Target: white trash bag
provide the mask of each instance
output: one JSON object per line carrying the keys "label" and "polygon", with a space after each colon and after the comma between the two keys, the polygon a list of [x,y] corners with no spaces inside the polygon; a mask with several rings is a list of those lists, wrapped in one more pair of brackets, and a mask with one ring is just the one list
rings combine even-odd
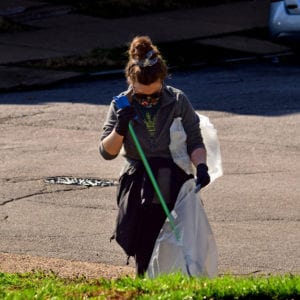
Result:
{"label": "white trash bag", "polygon": [[[215,239],[206,214],[198,194],[195,193],[195,180],[191,179],[183,184],[180,191],[174,208],[171,213],[174,219],[176,229],[179,236],[178,241],[167,218],[156,241],[150,262],[147,270],[147,274],[151,279],[163,273],[181,272],[190,276],[199,276],[212,277],[217,275],[217,261],[218,257]],[[223,174],[222,167],[220,148],[216,130],[208,117],[199,114],[201,132],[207,152],[207,163],[210,177],[212,182]],[[195,174],[195,168],[193,167],[186,149],[186,134],[181,122],[181,118],[176,118],[173,123],[170,129],[170,135],[171,141],[169,148],[174,162],[188,174]]]}
{"label": "white trash bag", "polygon": [[163,226],[157,239],[147,271],[147,275],[152,279],[160,274],[167,274],[177,272],[191,276],[197,276],[212,277],[217,275],[217,248],[213,233],[208,220],[201,201],[198,194],[194,193],[195,185],[195,181],[191,179],[184,183],[180,191],[174,208],[171,213],[174,219],[175,227],[179,237],[178,241],[175,235],[168,219]]}
{"label": "white trash bag", "polygon": [[[211,183],[217,178],[223,175],[221,155],[220,146],[217,135],[217,131],[214,126],[210,121],[208,117],[203,115],[198,114],[200,121],[200,127],[204,145],[206,149],[207,155],[207,160],[208,172],[210,176]],[[190,160],[190,158],[187,152],[186,143],[186,134],[182,125],[181,118],[179,117],[173,120],[173,122],[170,128],[170,137],[171,141],[169,147],[173,159],[176,164],[180,167],[188,174],[195,174],[195,171]]]}
{"label": "white trash bag", "polygon": [[200,118],[200,127],[203,140],[206,149],[207,155],[207,160],[208,172],[210,176],[211,182],[212,182],[219,177],[221,177],[223,174],[221,155],[220,146],[217,135],[217,131],[214,126],[210,121],[208,117],[200,114],[198,114]]}

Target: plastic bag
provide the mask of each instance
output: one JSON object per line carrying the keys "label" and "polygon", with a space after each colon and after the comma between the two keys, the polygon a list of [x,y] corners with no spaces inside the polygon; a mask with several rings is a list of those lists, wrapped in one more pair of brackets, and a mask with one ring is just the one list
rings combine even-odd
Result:
{"label": "plastic bag", "polygon": [[[217,131],[207,116],[202,115],[198,114],[200,119],[200,127],[203,140],[207,153],[207,160],[208,172],[210,176],[211,182],[212,182],[217,178],[223,175],[222,163],[221,156],[220,146],[217,135]],[[187,152],[186,143],[186,134],[182,125],[180,116],[173,121],[173,122],[170,128],[170,137],[171,141],[169,147],[173,159],[176,164],[180,167],[188,174],[195,174],[195,171],[190,160],[190,158]]]}
{"label": "plastic bag", "polygon": [[217,248],[212,230],[201,202],[198,195],[194,193],[195,185],[194,179],[191,179],[184,183],[180,191],[174,208],[172,212],[176,229],[180,237],[178,241],[167,219],[157,239],[147,271],[147,274],[151,279],[163,273],[179,272],[191,276],[199,276],[212,277],[217,274]]}
{"label": "plastic bag", "polygon": [[[171,213],[174,218],[175,227],[180,238],[178,240],[172,229],[168,220],[164,224],[156,241],[150,262],[147,270],[147,274],[151,279],[162,273],[180,272],[192,276],[201,276],[212,277],[217,274],[217,248],[213,233],[203,206],[198,194],[195,193],[195,180],[191,179],[183,184],[180,191],[174,208]],[[199,115],[200,119],[200,127],[203,140],[207,153],[207,163],[210,177],[212,182],[223,174],[219,141],[218,142],[217,132],[209,118],[203,115]],[[195,169],[192,165],[190,158],[187,152],[186,141],[186,134],[182,125],[181,118],[176,118],[173,122],[170,131],[170,135],[171,141],[169,147],[174,162],[188,174],[195,174]]]}
{"label": "plastic bag", "polygon": [[200,114],[198,114],[200,118],[200,127],[203,140],[207,153],[207,165],[209,170],[208,172],[210,176],[211,182],[212,182],[219,177],[223,175],[222,163],[221,156],[220,146],[219,141],[217,135],[217,131],[214,126],[210,121],[208,117]]}

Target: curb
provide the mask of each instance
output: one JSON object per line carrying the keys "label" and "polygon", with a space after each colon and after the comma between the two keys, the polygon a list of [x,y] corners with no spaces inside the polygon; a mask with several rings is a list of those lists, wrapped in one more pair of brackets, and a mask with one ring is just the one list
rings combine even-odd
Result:
{"label": "curb", "polygon": [[[70,83],[88,82],[89,81],[105,79],[121,78],[124,77],[124,69],[117,69],[113,70],[109,70],[96,72],[72,74],[71,76],[65,78],[54,80],[49,79],[47,83],[42,83],[42,79],[40,82],[32,84],[20,84],[6,88],[0,88],[0,92],[8,93],[13,92],[40,90],[49,88],[53,88],[59,85]],[[180,66],[170,66],[168,69],[173,72],[176,71],[190,71],[208,67],[211,66],[218,66],[235,64],[239,63],[256,62],[261,62],[280,63],[280,60],[286,58],[288,59],[296,55],[291,51],[287,50],[279,53],[273,53],[261,55],[253,55],[235,58],[228,58],[210,61],[211,62],[204,61],[192,64],[186,67]],[[64,71],[56,71],[62,74]]]}

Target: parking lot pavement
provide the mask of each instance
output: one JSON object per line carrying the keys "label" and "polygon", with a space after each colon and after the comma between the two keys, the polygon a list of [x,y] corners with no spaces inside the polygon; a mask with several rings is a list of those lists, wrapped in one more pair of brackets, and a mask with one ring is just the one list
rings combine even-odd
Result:
{"label": "parking lot pavement", "polygon": [[[109,163],[100,159],[97,148],[100,123],[105,117],[106,104],[95,104],[88,101],[110,94],[118,83],[112,82],[110,86],[88,95],[74,87],[67,92],[75,97],[69,102],[62,99],[59,91],[43,92],[38,95],[27,94],[20,100],[10,105],[4,105],[10,98],[2,92],[0,112],[1,144],[0,169],[1,188],[0,193],[0,248],[1,252],[28,254],[48,257],[123,265],[125,261],[124,254],[115,243],[109,243],[116,214],[114,199],[116,187],[112,186],[103,188],[67,185],[53,185],[45,182],[45,178],[53,176],[73,176],[87,178],[101,177],[116,180],[122,162],[121,157]],[[260,83],[266,78],[248,80],[252,74],[266,74],[256,69],[242,76],[242,70],[235,74],[206,74],[207,78],[216,78],[216,82],[200,83],[194,90],[207,86],[223,87],[221,109],[217,112],[214,101],[206,110],[217,127],[222,147],[225,175],[201,193],[217,239],[220,259],[219,266],[220,273],[230,272],[235,274],[300,272],[299,251],[299,186],[297,180],[299,172],[297,129],[299,125],[299,113],[292,111],[297,105],[291,99],[299,99],[293,80],[286,81],[285,88],[289,87],[288,97],[281,101],[275,94],[283,95],[276,78],[267,91],[265,84],[254,90],[236,94],[238,89],[223,95],[224,82],[234,85],[241,82]],[[77,78],[81,73],[30,69],[14,65],[24,61],[85,53],[96,47],[109,48],[124,45],[136,34],[149,34],[155,42],[194,39],[198,43],[224,49],[243,51],[254,55],[276,55],[288,52],[289,48],[256,37],[240,34],[246,31],[266,27],[269,1],[243,1],[225,5],[112,20],[81,16],[69,10],[42,4],[38,1],[13,0],[0,2],[0,15],[12,18],[32,29],[25,31],[0,34],[0,91],[12,91],[25,88],[41,88],[59,82]],[[236,97],[248,97],[252,107],[259,109],[263,104],[259,100],[262,95],[267,98],[270,93],[277,99],[275,105],[268,106],[265,110],[276,111],[273,116],[258,115],[246,116],[234,110],[245,106],[244,102],[234,103]],[[292,73],[278,72],[288,79],[300,73],[295,69]],[[203,89],[200,95],[212,101],[213,96]],[[231,111],[221,110],[226,103],[232,104]],[[194,78],[188,84],[178,81],[187,87],[198,81]],[[275,115],[278,107],[282,108],[281,115]],[[41,96],[44,102],[37,103]]]}
{"label": "parking lot pavement", "polygon": [[[209,117],[218,130],[225,175],[200,193],[215,234],[219,251],[219,273],[237,274],[300,273],[299,248],[299,146],[298,129],[300,124],[299,89],[296,83],[300,76],[299,67],[290,65],[244,63],[225,67],[212,67],[192,72],[174,73],[171,79],[173,85],[184,88],[196,109]],[[52,184],[45,180],[49,177],[62,176],[82,178],[117,179],[123,162],[121,156],[111,162],[101,159],[98,152],[98,139],[101,126],[106,114],[110,96],[124,87],[125,81],[115,79],[65,85],[54,89],[0,95],[0,183],[0,252],[13,253],[118,265],[124,265],[126,261],[125,255],[115,242],[109,242],[114,226],[117,209],[115,201],[116,186],[101,187],[95,186]]]}

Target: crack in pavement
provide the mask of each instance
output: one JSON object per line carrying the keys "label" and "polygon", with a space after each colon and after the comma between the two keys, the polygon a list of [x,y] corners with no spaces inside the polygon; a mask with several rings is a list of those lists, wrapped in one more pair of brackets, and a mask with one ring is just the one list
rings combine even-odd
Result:
{"label": "crack in pavement", "polygon": [[10,178],[0,178],[0,182],[13,183],[27,182],[34,181],[38,181],[43,179],[41,178],[36,178],[20,177],[12,177]]}
{"label": "crack in pavement", "polygon": [[38,111],[40,112],[27,113],[19,115],[11,115],[0,118],[0,124],[7,124],[8,121],[13,121],[11,120],[19,119],[23,118],[30,117],[46,113],[43,111]]}
{"label": "crack in pavement", "polygon": [[272,171],[264,171],[248,172],[227,172],[226,175],[251,175],[262,174],[266,174],[283,173],[287,173],[290,171],[279,171],[281,170],[277,171],[276,170]]}
{"label": "crack in pavement", "polygon": [[8,217],[8,215],[6,215],[2,218],[1,218],[0,222],[2,222],[7,221]]}
{"label": "crack in pavement", "polygon": [[[76,208],[83,209],[101,210],[106,211],[109,209],[110,211],[114,211],[118,210],[118,208],[113,206],[113,204],[112,203],[112,207],[108,207],[104,205],[97,205],[99,206],[93,205],[78,205],[70,204],[52,203],[45,201],[39,201],[39,204],[44,204],[48,205],[50,204],[54,207],[60,208],[69,207],[76,209]],[[80,190],[84,190],[82,189],[77,189]]]}
{"label": "crack in pavement", "polygon": [[212,223],[213,222],[220,223],[245,223],[258,222],[256,221],[263,222],[280,222],[282,221],[287,222],[285,221],[292,222],[300,222],[300,218],[294,217],[267,217],[261,216],[262,217],[252,218],[244,219],[246,218],[236,219],[220,219],[214,218],[216,219],[211,218]]}
{"label": "crack in pavement", "polygon": [[75,188],[77,189],[71,188],[58,190],[52,191],[48,191],[48,192],[43,190],[35,193],[30,194],[15,198],[10,199],[5,201],[1,203],[0,202],[0,206],[3,206],[7,204],[12,202],[21,200],[35,196],[42,195],[50,194],[55,193],[65,192],[77,190],[82,190],[87,188],[85,187],[81,188]]}
{"label": "crack in pavement", "polygon": [[[114,211],[118,210],[117,205],[116,203],[111,204],[110,206],[101,205],[80,205],[70,204],[68,203],[64,204],[56,202],[52,202],[45,200],[47,201],[40,201],[38,202],[39,204],[50,205],[54,207],[61,208],[67,207],[83,209],[102,210],[106,211],[109,209],[110,211]],[[83,188],[73,189],[74,190],[85,190],[90,188],[92,187],[81,187]],[[34,201],[33,199],[32,201]]]}

